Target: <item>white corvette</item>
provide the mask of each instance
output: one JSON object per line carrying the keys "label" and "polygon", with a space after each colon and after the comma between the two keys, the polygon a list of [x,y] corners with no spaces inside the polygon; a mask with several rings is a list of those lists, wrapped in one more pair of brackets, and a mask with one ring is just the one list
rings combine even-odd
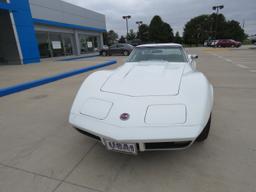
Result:
{"label": "white corvette", "polygon": [[92,74],[84,81],[75,99],[70,113],[69,122],[79,131],[102,142],[107,149],[126,153],[137,154],[138,151],[183,149],[189,147],[196,141],[204,141],[208,136],[211,120],[211,115],[213,104],[213,88],[204,75],[196,70],[195,55],[187,55],[181,45],[177,44],[149,44],[136,47],[131,54],[124,65],[114,70],[99,71]]}

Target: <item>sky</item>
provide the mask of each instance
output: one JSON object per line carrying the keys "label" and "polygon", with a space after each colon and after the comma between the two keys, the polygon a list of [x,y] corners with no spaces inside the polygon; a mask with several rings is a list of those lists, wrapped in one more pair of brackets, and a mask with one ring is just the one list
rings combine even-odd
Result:
{"label": "sky", "polygon": [[213,11],[211,6],[223,4],[224,8],[219,12],[223,13],[228,20],[234,19],[241,23],[241,27],[244,22],[244,29],[247,34],[251,35],[256,34],[256,0],[89,0],[62,0],[71,3],[103,14],[106,16],[107,30],[114,29],[120,36],[126,34],[126,27],[125,22],[122,18],[123,15],[131,15],[132,17],[129,21],[129,29],[137,30],[136,21],[142,21],[148,25],[154,15],[159,15],[165,22],[169,23],[175,32],[179,31],[182,34],[184,26],[191,18],[203,14],[211,14]]}

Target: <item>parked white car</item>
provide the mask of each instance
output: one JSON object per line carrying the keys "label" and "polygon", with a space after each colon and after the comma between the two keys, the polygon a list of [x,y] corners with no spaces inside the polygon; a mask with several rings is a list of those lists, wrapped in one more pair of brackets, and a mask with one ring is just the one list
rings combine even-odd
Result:
{"label": "parked white car", "polygon": [[211,116],[213,105],[213,87],[202,73],[196,70],[196,55],[187,55],[181,45],[177,44],[149,44],[136,47],[128,58],[125,64],[114,70],[109,70],[99,71],[92,74],[85,80],[77,94],[70,113],[69,122],[78,130],[86,135],[94,138],[98,140],[110,150],[132,154],[136,154],[140,151],[159,150],[170,150],[183,149],[189,147],[196,141],[203,141],[208,137],[211,121]]}

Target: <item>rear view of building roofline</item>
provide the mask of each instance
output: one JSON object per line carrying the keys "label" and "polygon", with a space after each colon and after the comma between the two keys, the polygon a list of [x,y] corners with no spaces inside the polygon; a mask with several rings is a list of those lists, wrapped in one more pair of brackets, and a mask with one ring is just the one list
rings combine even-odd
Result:
{"label": "rear view of building roofline", "polygon": [[106,30],[106,26],[105,15],[80,7],[58,0],[0,0],[0,64],[20,64],[39,63],[41,58],[61,57],[77,55],[95,54],[103,45],[103,34]]}

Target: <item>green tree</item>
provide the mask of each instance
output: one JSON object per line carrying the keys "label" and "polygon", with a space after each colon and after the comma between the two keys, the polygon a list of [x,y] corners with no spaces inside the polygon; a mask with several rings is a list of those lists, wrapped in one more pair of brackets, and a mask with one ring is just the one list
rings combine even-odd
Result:
{"label": "green tree", "polygon": [[208,15],[202,15],[192,19],[188,22],[186,24],[184,29],[183,38],[185,43],[188,44],[197,44],[202,43],[206,40],[210,38],[211,35],[213,35],[213,23],[214,19],[212,22]]}
{"label": "green tree", "polygon": [[162,21],[161,17],[156,15],[152,19],[149,26],[149,35],[150,41],[154,42],[159,43],[169,42],[173,40],[173,31],[170,25],[169,24]]}
{"label": "green tree", "polygon": [[126,39],[123,37],[125,36],[121,36],[121,37],[118,42],[121,43],[126,43]]}
{"label": "green tree", "polygon": [[180,44],[182,44],[182,40],[183,41],[181,36],[180,35],[178,31],[177,31],[174,38],[174,42]]}
{"label": "green tree", "polygon": [[135,39],[136,38],[136,34],[133,30],[132,28],[127,35],[126,39],[129,41],[131,41]]}
{"label": "green tree", "polygon": [[149,36],[150,40],[157,43],[161,42],[161,38],[162,34],[161,35],[161,30],[163,23],[163,22],[160,16],[154,16],[150,23],[149,28]]}
{"label": "green tree", "polygon": [[104,44],[109,46],[115,43],[116,41],[117,43],[118,35],[114,30],[110,30],[110,31],[103,33],[103,40]]}
{"label": "green tree", "polygon": [[225,28],[226,28],[225,30],[225,34],[224,32],[223,36],[228,39],[233,39],[238,41],[242,41],[245,40],[246,36],[246,35],[243,29],[240,25],[239,22],[235,21],[236,20],[232,20],[227,22]]}
{"label": "green tree", "polygon": [[186,23],[184,30],[183,37],[185,43],[188,44],[203,44],[204,40],[215,39],[233,39],[237,40],[242,41],[244,40],[245,36],[244,30],[243,30],[238,22],[233,20],[229,21],[228,22],[223,14],[218,14],[218,15],[214,13],[215,14],[207,15],[201,15],[191,19],[190,21]]}
{"label": "green tree", "polygon": [[169,42],[173,42],[174,39],[173,30],[169,24],[167,23],[163,23],[162,28],[162,38],[161,42],[165,43]]}
{"label": "green tree", "polygon": [[222,14],[218,14],[218,15],[214,13],[208,16],[213,22],[213,39],[221,39],[225,38],[226,28],[227,22],[225,16]]}
{"label": "green tree", "polygon": [[141,40],[141,41],[145,43],[145,42],[149,42],[149,26],[145,24],[143,24],[139,26],[139,29],[137,34],[137,38]]}

